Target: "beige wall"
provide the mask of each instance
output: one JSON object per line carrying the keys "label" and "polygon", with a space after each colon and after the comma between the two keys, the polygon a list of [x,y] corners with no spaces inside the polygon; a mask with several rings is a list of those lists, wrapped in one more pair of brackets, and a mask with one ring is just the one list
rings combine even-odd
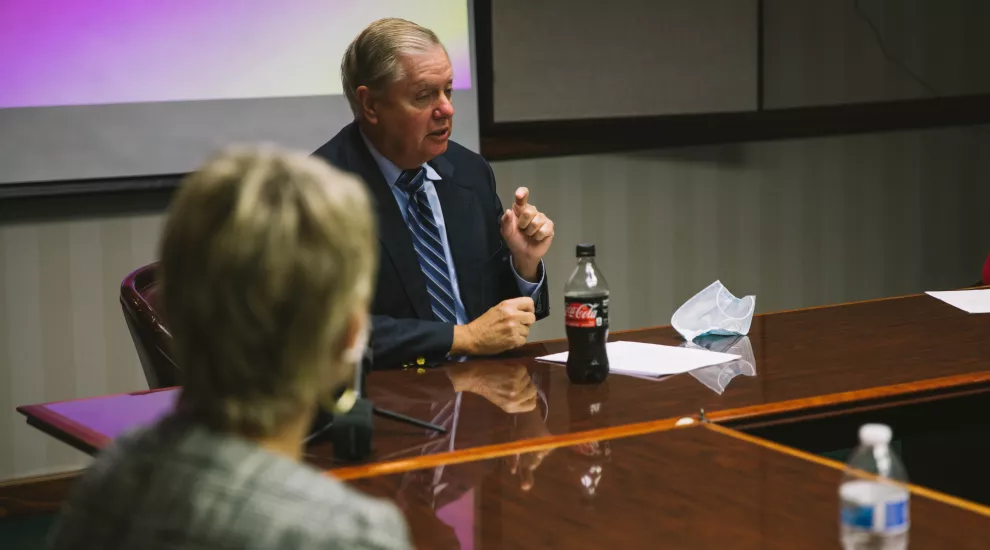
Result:
{"label": "beige wall", "polygon": [[[84,455],[26,425],[23,417],[13,411],[19,405],[147,389],[117,301],[121,279],[131,270],[152,260],[162,218],[159,212],[62,219],[25,219],[0,225],[0,479],[43,473],[83,464]],[[44,207],[42,203],[28,207]]]}
{"label": "beige wall", "polygon": [[757,104],[757,0],[612,0],[606,9],[600,0],[499,0],[492,2],[492,36],[494,119],[500,121],[563,119],[753,110]]}
{"label": "beige wall", "polygon": [[[756,0],[611,0],[606,10],[595,0],[499,0],[493,3],[494,116],[497,121],[644,115],[753,109],[756,101]],[[900,60],[941,95],[990,93],[990,71],[984,70],[990,50],[990,1],[971,0],[764,0],[764,102],[767,109],[930,97],[930,92],[912,78],[908,71],[886,57],[869,23],[875,26],[889,54]]]}
{"label": "beige wall", "polygon": [[[982,0],[764,0],[765,109],[931,97],[932,92],[916,81],[907,68],[942,96],[990,92],[990,73],[984,69],[990,50],[990,2]],[[904,64],[887,59],[869,23],[874,25],[889,55]]]}
{"label": "beige wall", "polygon": [[[735,293],[755,293],[760,312],[960,286],[975,281],[990,246],[990,186],[986,185],[990,129],[943,129],[938,130],[692,148],[653,152],[500,162],[493,165],[505,203],[518,185],[530,186],[534,202],[557,222],[557,238],[547,259],[554,312],[533,331],[534,339],[562,337],[561,288],[574,263],[574,244],[593,241],[613,293],[611,311],[614,330],[667,323],[676,306],[718,277]],[[82,205],[51,216],[50,200],[24,206],[44,216],[0,215],[0,259],[0,480],[80,467],[87,458],[25,424],[13,408],[18,405],[145,389],[146,385],[117,301],[119,281],[131,270],[152,260],[162,221],[161,206],[135,205],[132,213],[117,199],[113,209],[88,208],[100,200],[86,199]]]}
{"label": "beige wall", "polygon": [[694,148],[621,155],[603,155],[495,163],[495,171],[504,202],[510,200],[515,186],[529,185],[533,202],[555,220],[558,235],[547,259],[554,309],[551,318],[540,323],[532,335],[537,339],[562,337],[562,286],[574,264],[574,244],[585,241],[595,243],[603,271],[612,288],[610,311],[613,329],[666,325],[677,306],[717,278],[737,295],[756,294],[758,312],[762,312],[957,287],[975,282],[990,247],[990,187],[986,183],[990,161],[986,154],[990,132],[986,129],[949,129]]}

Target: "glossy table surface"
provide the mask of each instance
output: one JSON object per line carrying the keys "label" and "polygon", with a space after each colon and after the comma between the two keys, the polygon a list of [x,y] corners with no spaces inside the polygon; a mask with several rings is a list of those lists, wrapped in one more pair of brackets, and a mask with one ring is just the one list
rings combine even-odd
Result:
{"label": "glossy table surface", "polygon": [[[406,514],[415,540],[423,548],[599,548],[604,546],[690,548],[838,548],[837,497],[840,465],[725,428],[747,422],[798,421],[878,407],[888,411],[919,400],[977,399],[990,390],[990,315],[970,315],[925,295],[755,316],[748,337],[710,341],[712,349],[740,354],[741,360],[659,380],[613,375],[600,386],[570,385],[563,367],[539,362],[536,357],[565,350],[566,341],[534,343],[499,358],[479,359],[428,370],[376,371],[367,378],[370,397],[380,407],[444,425],[445,436],[375,417],[374,455],[364,465],[333,464],[330,443],[318,441],[308,446],[306,460],[369,493],[394,500]],[[170,397],[152,393],[19,407],[31,424],[75,446],[94,451],[109,442],[108,433],[123,430],[169,411]],[[990,509],[916,487],[912,502],[911,548],[990,548]],[[612,334],[612,338],[680,346],[684,342],[670,326]],[[692,427],[674,427],[688,417]]]}
{"label": "glossy table surface", "polygon": [[[415,545],[432,549],[616,548],[755,549],[838,549],[838,488],[842,472],[827,461],[797,457],[765,445],[736,438],[729,429],[697,425],[687,428],[568,446],[559,446],[519,456],[512,454],[381,476],[348,480],[358,490],[394,501],[405,514]],[[990,547],[990,509],[966,509],[924,491],[911,495],[910,549],[984,549]]]}
{"label": "glossy table surface", "polygon": [[[845,407],[927,395],[990,390],[990,315],[970,315],[928,296],[923,295],[755,316],[748,337],[715,340],[712,349],[723,350],[727,344],[742,360],[656,381],[613,374],[600,386],[570,385],[563,367],[536,361],[539,356],[566,350],[566,341],[536,342],[499,358],[478,359],[420,372],[415,370],[375,371],[368,378],[369,395],[377,406],[444,425],[450,434],[440,437],[406,425],[375,417],[374,463],[472,451],[494,445],[521,446],[589,431],[622,427],[625,435],[672,427],[679,418],[700,416],[702,408],[709,419],[719,423],[784,415],[801,416],[829,407]],[[95,429],[58,412],[60,404],[23,406],[19,409],[35,425],[84,450],[92,452],[110,441]],[[612,334],[612,338],[682,346],[683,340],[670,326]],[[134,409],[132,421],[155,416],[166,401],[150,394],[126,398]],[[307,459],[319,468],[335,468],[329,443],[317,442],[309,447]]]}
{"label": "glossy table surface", "polygon": [[[376,371],[368,377],[369,394],[377,405],[424,419],[451,422],[439,413],[446,407],[458,410],[456,433],[444,442],[426,438],[423,431],[376,419],[376,460],[388,460],[621,426],[631,433],[672,426],[680,417],[698,417],[702,409],[713,422],[786,414],[800,416],[823,408],[906,398],[920,393],[949,395],[958,391],[990,391],[990,315],[970,315],[926,295],[916,296],[756,316],[747,338],[722,342],[735,344],[731,351],[752,360],[717,366],[656,381],[612,374],[602,386],[578,386],[570,384],[562,367],[537,361],[535,357],[566,350],[566,340],[530,344],[508,356],[424,371]],[[612,338],[682,346],[683,340],[670,326],[612,334]],[[538,394],[536,402],[519,403],[499,390],[528,375]],[[327,467],[328,449],[317,445],[311,451],[311,460]],[[454,392],[455,383],[474,391]]]}

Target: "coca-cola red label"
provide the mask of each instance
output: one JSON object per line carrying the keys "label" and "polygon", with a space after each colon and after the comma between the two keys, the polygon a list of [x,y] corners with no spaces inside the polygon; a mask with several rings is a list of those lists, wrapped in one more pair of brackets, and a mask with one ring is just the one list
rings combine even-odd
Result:
{"label": "coca-cola red label", "polygon": [[570,327],[579,328],[585,328],[608,327],[608,298],[589,299],[575,298],[565,298],[565,325]]}

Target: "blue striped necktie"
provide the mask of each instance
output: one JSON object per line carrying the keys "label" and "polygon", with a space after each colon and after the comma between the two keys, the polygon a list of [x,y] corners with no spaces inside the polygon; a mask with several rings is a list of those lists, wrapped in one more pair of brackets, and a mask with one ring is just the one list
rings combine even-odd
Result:
{"label": "blue striped necktie", "polygon": [[439,228],[436,224],[429,200],[423,187],[425,180],[425,169],[421,167],[417,169],[402,171],[395,185],[408,196],[407,211],[407,223],[411,231],[413,243],[421,269],[426,279],[426,284],[431,300],[432,311],[436,320],[448,323],[456,323],[455,304],[452,286]]}

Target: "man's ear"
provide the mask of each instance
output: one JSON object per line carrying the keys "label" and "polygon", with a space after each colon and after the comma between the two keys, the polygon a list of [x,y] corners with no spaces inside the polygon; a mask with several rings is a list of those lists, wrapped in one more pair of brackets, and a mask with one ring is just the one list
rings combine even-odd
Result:
{"label": "man's ear", "polygon": [[371,124],[378,124],[378,117],[376,101],[372,96],[370,89],[366,86],[359,86],[355,91],[355,95],[361,112],[365,121]]}
{"label": "man's ear", "polygon": [[362,359],[366,349],[370,319],[366,311],[356,310],[350,317],[344,330],[337,341],[339,355],[331,361],[326,362],[324,373],[325,378],[321,383],[327,391],[345,386],[352,386],[356,375],[355,368]]}
{"label": "man's ear", "polygon": [[353,313],[343,334],[342,359],[345,364],[353,365],[357,363],[362,359],[367,347],[370,330],[370,320],[366,309],[360,308]]}

